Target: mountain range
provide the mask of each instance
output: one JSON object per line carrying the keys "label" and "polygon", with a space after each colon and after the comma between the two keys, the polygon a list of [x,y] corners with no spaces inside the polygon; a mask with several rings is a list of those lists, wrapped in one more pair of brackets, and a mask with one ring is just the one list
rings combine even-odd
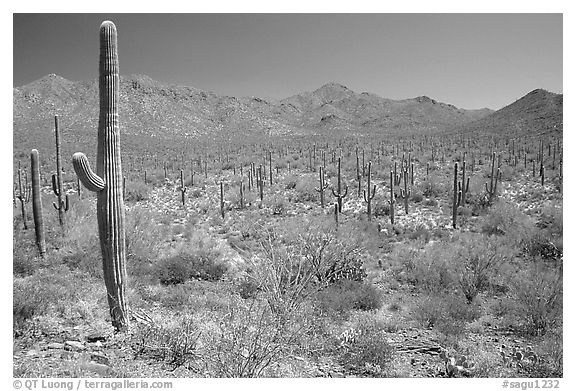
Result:
{"label": "mountain range", "polygon": [[[264,99],[256,97],[228,97],[191,87],[162,84],[144,75],[129,75],[120,78],[120,126],[123,139],[163,140],[194,139],[215,140],[259,139],[263,136],[285,135],[342,134],[358,136],[379,133],[401,134],[480,131],[514,131],[531,128],[554,130],[562,130],[562,95],[536,90],[508,106],[495,112],[489,109],[467,110],[423,96],[401,100],[387,99],[368,92],[357,93],[339,83],[328,83],[311,92],[305,92],[280,100]],[[13,89],[13,111],[14,151],[34,148],[33,142],[52,136],[54,114],[59,115],[61,125],[69,142],[82,144],[88,139],[94,141],[98,118],[98,80],[72,82],[53,73],[26,85]]]}

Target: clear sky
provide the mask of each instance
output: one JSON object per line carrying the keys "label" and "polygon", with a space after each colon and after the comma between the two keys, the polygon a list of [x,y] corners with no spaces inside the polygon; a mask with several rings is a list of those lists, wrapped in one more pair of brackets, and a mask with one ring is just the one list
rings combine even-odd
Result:
{"label": "clear sky", "polygon": [[98,31],[101,20],[113,20],[118,28],[120,69],[122,75],[140,73],[164,83],[192,86],[224,95],[282,98],[305,91],[311,91],[328,82],[338,82],[357,92],[368,91],[390,99],[404,99],[423,95],[467,109],[484,108],[499,109],[538,87],[563,94],[562,62],[563,14],[13,14],[13,87],[21,86],[53,72],[71,80],[96,79],[98,64]]}

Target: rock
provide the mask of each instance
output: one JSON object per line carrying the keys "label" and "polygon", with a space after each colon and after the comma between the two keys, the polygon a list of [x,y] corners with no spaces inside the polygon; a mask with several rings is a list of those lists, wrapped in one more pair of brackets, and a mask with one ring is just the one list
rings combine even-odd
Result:
{"label": "rock", "polygon": [[108,366],[110,366],[110,362],[108,358],[103,353],[97,352],[92,352],[90,358],[90,360],[96,363],[101,364]]}
{"label": "rock", "polygon": [[52,342],[47,345],[48,350],[49,349],[62,349],[64,348],[64,344],[56,342]]}
{"label": "rock", "polygon": [[107,337],[108,336],[104,335],[101,333],[94,332],[86,336],[86,341],[91,343],[101,341],[99,342],[103,342],[106,341]]}
{"label": "rock", "polygon": [[76,341],[66,341],[64,344],[64,348],[65,350],[76,351],[81,351],[85,349],[84,344],[83,346],[82,342]]}
{"label": "rock", "polygon": [[79,366],[84,370],[96,373],[102,376],[108,375],[111,374],[112,370],[109,366],[104,364],[99,363],[87,362],[89,363],[84,363]]}
{"label": "rock", "polygon": [[61,358],[65,360],[71,360],[75,358],[75,353],[68,351],[63,351],[61,355]]}
{"label": "rock", "polygon": [[97,342],[90,343],[90,347],[92,347],[98,349],[102,347],[103,345],[103,343],[99,341],[95,341]]}

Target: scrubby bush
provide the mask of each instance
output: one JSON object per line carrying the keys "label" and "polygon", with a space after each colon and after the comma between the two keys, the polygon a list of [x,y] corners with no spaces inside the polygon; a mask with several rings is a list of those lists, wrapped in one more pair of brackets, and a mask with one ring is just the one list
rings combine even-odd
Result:
{"label": "scrubby bush", "polygon": [[459,247],[454,259],[457,269],[460,287],[468,302],[471,303],[479,293],[485,290],[490,286],[491,278],[498,273],[500,266],[504,263],[508,256],[502,248],[502,242],[490,239],[481,235],[472,234],[459,236]]}
{"label": "scrubby bush", "polygon": [[204,237],[198,237],[174,249],[172,253],[163,258],[155,265],[153,273],[161,283],[166,285],[179,284],[191,279],[197,279],[211,281],[217,281],[223,276],[227,269],[225,263],[218,259],[221,255],[219,251],[215,248],[215,244]]}
{"label": "scrubby bush", "polygon": [[369,316],[364,316],[359,318],[355,327],[347,330],[339,336],[338,361],[349,370],[357,374],[374,377],[388,377],[392,375],[392,371],[390,365],[394,357],[394,349],[387,341],[384,323],[380,322]]}
{"label": "scrubby bush", "polygon": [[379,217],[386,216],[390,215],[390,206],[389,202],[380,198],[378,198],[374,203],[372,207],[372,212],[374,216],[375,217]]}
{"label": "scrubby bush", "polygon": [[147,200],[149,199],[149,193],[150,189],[149,186],[139,181],[128,181],[127,179],[125,189],[124,200],[128,202],[137,202]]}
{"label": "scrubby bush", "polygon": [[77,276],[64,266],[60,265],[52,269],[42,269],[37,271],[34,275],[24,278],[14,280],[13,289],[13,330],[15,335],[19,335],[26,330],[30,321],[35,317],[47,314],[52,307],[64,307],[66,303],[75,298],[81,292],[80,283]]}
{"label": "scrubby bush", "polygon": [[256,377],[267,376],[268,371],[280,363],[298,343],[309,329],[308,316],[299,312],[283,314],[278,314],[272,310],[266,302],[255,300],[245,301],[233,298],[228,308],[234,308],[223,317],[217,314],[204,325],[206,332],[202,333],[202,346],[204,346],[200,360],[209,376],[218,377]]}
{"label": "scrubby bush", "polygon": [[446,335],[458,335],[464,333],[466,323],[476,320],[481,314],[479,306],[467,304],[463,298],[454,295],[450,293],[443,293],[422,296],[411,310],[412,317],[417,323],[423,327],[430,328],[434,327],[439,331]]}
{"label": "scrubby bush", "polygon": [[442,196],[446,193],[444,187],[441,180],[439,176],[434,174],[435,175],[431,175],[424,180],[420,186],[421,190],[423,196],[429,198],[437,198]]}
{"label": "scrubby bush", "polygon": [[158,214],[142,207],[137,206],[130,209],[126,214],[126,238],[127,266],[129,274],[133,276],[142,276],[151,274],[152,262],[158,258],[163,240],[168,233],[169,228],[159,224],[157,219]]}
{"label": "scrubby bush", "polygon": [[562,324],[562,309],[563,295],[562,274],[560,270],[551,269],[540,262],[534,262],[528,270],[520,270],[515,276],[512,282],[513,290],[517,305],[518,316],[525,320],[528,331],[535,335],[544,335],[550,328]]}
{"label": "scrubby bush", "polygon": [[295,188],[296,192],[296,195],[293,201],[302,203],[307,202],[317,202],[319,199],[319,193],[315,190],[318,185],[318,181],[316,177],[308,176],[301,176],[298,180]]}
{"label": "scrubby bush", "polygon": [[365,311],[373,310],[381,308],[382,304],[382,298],[379,290],[370,283],[347,280],[341,280],[334,284],[330,285],[316,295],[316,306],[320,313],[331,315],[346,316],[354,309]]}
{"label": "scrubby bush", "polygon": [[518,243],[522,240],[530,235],[533,230],[534,226],[529,217],[525,214],[516,206],[507,202],[499,201],[491,208],[489,213],[485,217],[481,226],[482,232],[491,235],[504,235],[512,241]]}

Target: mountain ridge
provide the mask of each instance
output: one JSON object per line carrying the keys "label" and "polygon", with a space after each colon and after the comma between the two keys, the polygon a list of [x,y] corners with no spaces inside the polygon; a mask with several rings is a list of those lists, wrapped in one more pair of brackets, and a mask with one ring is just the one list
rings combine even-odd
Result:
{"label": "mountain ridge", "polygon": [[[186,139],[222,142],[257,140],[271,136],[339,135],[359,136],[377,134],[405,134],[479,130],[497,125],[509,130],[511,123],[523,122],[522,128],[527,128],[530,120],[514,118],[523,115],[540,118],[539,110],[558,121],[558,102],[545,90],[537,90],[526,98],[530,103],[520,110],[502,109],[496,112],[489,109],[465,110],[448,103],[443,103],[424,95],[401,100],[393,100],[366,92],[358,93],[339,83],[329,82],[312,91],[307,91],[279,100],[271,100],[258,97],[236,97],[220,95],[194,87],[162,84],[145,75],[121,76],[119,110],[121,114],[120,128],[123,139],[170,140]],[[70,131],[68,138],[71,143],[87,143],[98,125],[98,80],[71,81],[53,73],[13,90],[13,115],[14,149],[33,147],[33,140],[50,138],[54,115],[59,115],[61,124]]]}

